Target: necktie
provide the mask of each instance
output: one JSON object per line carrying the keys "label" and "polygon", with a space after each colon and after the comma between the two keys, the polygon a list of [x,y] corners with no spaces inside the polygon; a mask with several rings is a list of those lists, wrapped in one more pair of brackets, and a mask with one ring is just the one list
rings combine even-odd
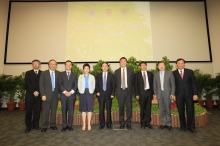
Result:
{"label": "necktie", "polygon": [[37,75],[37,71],[35,71],[36,76]]}
{"label": "necktie", "polygon": [[54,73],[52,70],[51,77],[52,89],[52,93],[54,90],[55,86]]}
{"label": "necktie", "polygon": [[103,84],[103,91],[106,91],[106,73],[104,73]]}
{"label": "necktie", "polygon": [[146,89],[146,76],[144,71],[143,73],[143,77],[144,85],[144,89]]}
{"label": "necktie", "polygon": [[69,81],[70,73],[71,72],[67,72],[67,75]]}
{"label": "necktie", "polygon": [[181,69],[180,71],[180,75],[183,80],[183,74]]}
{"label": "necktie", "polygon": [[164,90],[163,85],[164,78],[163,80],[164,76],[162,71],[161,70],[160,75],[161,87],[162,92]]}
{"label": "necktie", "polygon": [[125,87],[125,72],[123,68],[122,81],[122,88],[124,91]]}

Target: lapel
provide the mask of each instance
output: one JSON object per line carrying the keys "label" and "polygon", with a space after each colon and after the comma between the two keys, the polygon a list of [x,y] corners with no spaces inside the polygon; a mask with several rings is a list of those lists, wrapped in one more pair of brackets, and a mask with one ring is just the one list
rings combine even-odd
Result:
{"label": "lapel", "polygon": [[[176,74],[178,78],[182,83],[182,80],[183,82],[184,76],[183,79],[182,79],[180,75],[178,68],[176,71]],[[184,68],[184,75],[185,77],[185,72],[186,70]]]}
{"label": "lapel", "polygon": [[103,85],[103,71],[100,75],[101,81],[101,86],[100,86],[102,89]]}
{"label": "lapel", "polygon": [[118,74],[117,72],[119,79],[119,84],[121,88],[121,66],[118,70]]}
{"label": "lapel", "polygon": [[50,74],[49,68],[46,72],[46,77],[49,79],[51,87],[52,87],[51,79]]}
{"label": "lapel", "polygon": [[165,79],[166,79],[168,75],[166,69],[164,72],[163,85],[164,88],[165,86]]}
{"label": "lapel", "polygon": [[130,72],[128,67],[126,67],[127,73],[127,87],[130,79],[130,73],[132,72]]}

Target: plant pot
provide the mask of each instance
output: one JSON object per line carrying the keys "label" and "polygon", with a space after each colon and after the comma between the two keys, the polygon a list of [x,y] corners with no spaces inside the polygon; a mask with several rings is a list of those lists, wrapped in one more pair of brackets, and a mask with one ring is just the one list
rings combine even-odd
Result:
{"label": "plant pot", "polygon": [[25,102],[18,102],[19,108],[19,110],[23,111],[24,109],[25,111]]}
{"label": "plant pot", "polygon": [[199,105],[202,107],[204,107],[205,100],[198,100]]}
{"label": "plant pot", "polygon": [[15,108],[16,104],[13,102],[8,102],[7,104],[6,102],[8,111],[12,111],[16,109]]}
{"label": "plant pot", "polygon": [[218,107],[219,109],[220,107],[220,100],[215,100]]}
{"label": "plant pot", "polygon": [[0,102],[0,110],[2,108],[2,104],[4,103]]}
{"label": "plant pot", "polygon": [[206,100],[205,103],[206,103],[206,107],[209,108],[213,108],[214,100]]}

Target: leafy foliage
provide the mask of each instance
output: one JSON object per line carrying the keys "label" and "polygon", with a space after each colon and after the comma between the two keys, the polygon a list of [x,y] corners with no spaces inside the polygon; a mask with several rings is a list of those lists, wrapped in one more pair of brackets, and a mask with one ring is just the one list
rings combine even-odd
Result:
{"label": "leafy foliage", "polygon": [[[165,64],[166,70],[171,71],[173,70],[173,65],[171,65],[169,59],[168,60],[167,56],[166,56],[162,57],[162,58],[161,62],[162,60]],[[156,68],[148,71],[150,71],[154,73],[155,73],[159,71],[158,66],[158,62],[157,62],[155,67]]]}
{"label": "leafy foliage", "polygon": [[75,63],[72,63],[72,72],[73,70],[74,74],[75,72],[78,77],[82,74],[83,74],[82,68],[81,70]]}
{"label": "leafy foliage", "polygon": [[133,69],[134,73],[136,73],[140,71],[139,64],[141,61],[142,60],[136,61],[138,60],[134,57],[132,56],[128,59],[127,63],[127,67]]}
{"label": "leafy foliage", "polygon": [[[100,73],[102,72],[102,71],[101,67],[103,62],[106,62],[102,60],[100,60],[97,62],[98,63],[93,66],[93,70],[92,70],[91,74],[95,76]],[[109,67],[108,71],[111,73],[113,73],[112,69],[111,68],[110,64],[106,63],[110,66]]]}

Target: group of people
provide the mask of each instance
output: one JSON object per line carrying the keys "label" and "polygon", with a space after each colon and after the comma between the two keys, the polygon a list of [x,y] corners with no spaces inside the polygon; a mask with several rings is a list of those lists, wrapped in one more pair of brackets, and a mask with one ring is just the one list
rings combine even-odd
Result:
{"label": "group of people", "polygon": [[[50,60],[48,64],[49,69],[45,71],[40,70],[41,61],[33,59],[32,64],[33,69],[26,72],[25,80],[26,84],[26,107],[25,124],[26,126],[25,133],[29,132],[33,129],[43,132],[47,131],[48,126],[53,130],[58,130],[56,123],[56,111],[59,97],[61,101],[62,117],[62,132],[67,130],[71,131],[73,130],[72,123],[77,89],[79,93],[80,105],[79,109],[82,113],[82,130],[92,130],[91,122],[94,98],[94,93],[98,97],[99,107],[99,118],[100,124],[99,129],[103,129],[106,125],[107,129],[112,129],[112,120],[111,115],[112,99],[116,96],[118,100],[120,129],[125,129],[125,125],[128,130],[132,129],[131,123],[132,115],[132,98],[134,95],[140,104],[140,120],[141,128],[149,127],[147,128],[152,129],[151,120],[151,109],[152,99],[155,98],[158,100],[162,125],[158,129],[168,129],[169,131],[173,131],[171,124],[171,104],[172,100],[176,101],[179,114],[180,124],[180,130],[183,131],[189,130],[190,132],[195,133],[194,100],[197,100],[197,86],[195,77],[193,71],[185,68],[185,60],[181,58],[176,60],[177,69],[172,72],[166,70],[164,61],[159,62],[158,65],[159,72],[154,74],[151,72],[147,71],[147,63],[143,61],[139,64],[141,71],[135,74],[133,70],[127,67],[127,60],[124,56],[119,59],[120,69],[115,70],[114,74],[108,72],[109,65],[107,62],[103,62],[101,66],[102,72],[95,77],[90,73],[90,66],[87,62],[83,66],[83,74],[78,77],[72,70],[72,63],[69,59],[65,63],[65,71],[61,72],[57,71],[57,62],[53,59]],[[41,106],[41,101],[43,106],[42,126],[39,127],[40,112]],[[185,117],[185,105],[186,107],[187,121]],[[107,117],[104,116],[105,110],[107,111]],[[125,106],[126,108],[126,120],[125,117]]]}

